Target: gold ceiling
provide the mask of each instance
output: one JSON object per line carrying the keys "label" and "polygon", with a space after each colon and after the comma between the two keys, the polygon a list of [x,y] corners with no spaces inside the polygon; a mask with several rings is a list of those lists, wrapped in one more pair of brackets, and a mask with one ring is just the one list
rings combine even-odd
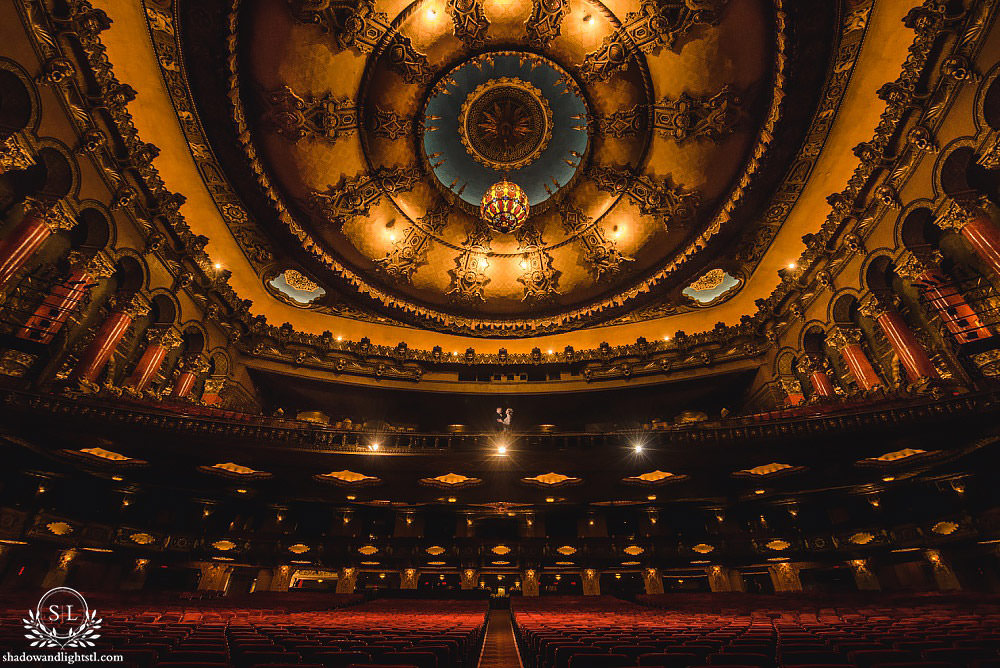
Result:
{"label": "gold ceiling", "polygon": [[[827,32],[809,33],[809,13],[775,0],[632,0],[602,3],[583,0],[419,0],[415,2],[239,0],[200,14],[197,3],[148,0],[141,9],[124,2],[107,9],[114,23],[104,38],[118,77],[140,91],[132,110],[137,129],[162,149],[155,163],[168,186],[185,195],[182,211],[195,232],[209,237],[208,253],[233,273],[230,284],[270,322],[377,343],[462,349],[478,336],[517,336],[508,350],[632,342],[638,337],[710,329],[717,321],[733,325],[775,287],[778,270],[799,254],[802,234],[814,231],[828,210],[825,196],[839,189],[857,160],[849,149],[870,135],[879,114],[871,95],[906,58],[905,2],[846,2],[824,20]],[[458,77],[467,62],[484,71],[503,54],[516,54],[526,72],[562,73],[566,92],[546,98],[559,131],[558,100],[580,94],[588,112],[576,124],[586,136],[586,150],[559,156],[575,173],[536,206],[521,234],[502,234],[484,227],[456,184],[443,180],[435,163],[469,154],[458,133],[439,156],[422,139],[443,131],[427,113],[429,101],[472,94]],[[833,73],[809,90],[789,83],[792,31],[823,37],[824,62],[813,71]],[[733,278],[722,299],[694,300],[680,294],[687,287],[709,285],[720,269]],[[880,31],[877,49],[864,39],[874,26]],[[542,147],[543,155],[557,144],[555,133]],[[144,49],[137,35],[152,36]]]}

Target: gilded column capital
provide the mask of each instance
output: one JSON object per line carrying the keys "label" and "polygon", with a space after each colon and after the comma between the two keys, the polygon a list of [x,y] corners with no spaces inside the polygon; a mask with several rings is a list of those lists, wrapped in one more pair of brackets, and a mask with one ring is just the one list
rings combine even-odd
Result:
{"label": "gilded column capital", "polygon": [[151,343],[155,343],[169,350],[177,347],[182,344],[182,339],[179,333],[172,328],[167,328],[163,329],[157,328],[157,331],[151,330],[147,331],[147,340]]}
{"label": "gilded column capital", "polygon": [[200,353],[189,353],[182,356],[178,363],[178,369],[198,375],[207,372],[209,368],[209,362],[204,359]]}
{"label": "gilded column capital", "polygon": [[940,265],[943,257],[939,251],[935,250],[918,253],[908,253],[904,258],[902,262],[896,265],[896,272],[900,277],[912,282],[918,280],[926,273],[939,271]]}
{"label": "gilded column capital", "polygon": [[115,273],[114,265],[101,253],[94,255],[90,255],[76,250],[72,250],[67,254],[66,261],[68,266],[71,271],[81,271],[95,279],[105,279],[110,277]]}
{"label": "gilded column capital", "polygon": [[204,392],[211,394],[217,394],[222,391],[228,379],[226,376],[213,376],[206,379],[204,385]]}
{"label": "gilded column capital", "polygon": [[51,233],[70,230],[76,226],[77,221],[64,202],[60,200],[54,201],[47,201],[31,198],[25,200],[25,216],[36,216],[46,225]]}
{"label": "gilded column capital", "polygon": [[109,304],[112,311],[127,315],[133,319],[146,314],[150,311],[151,306],[145,298],[137,294],[121,295],[123,294],[116,294],[110,300]]}
{"label": "gilded column capital", "polygon": [[975,218],[983,216],[987,216],[986,211],[990,201],[984,196],[980,196],[961,202],[952,200],[947,209],[934,223],[943,230],[960,232],[965,226]]}
{"label": "gilded column capital", "polygon": [[799,358],[797,365],[799,372],[808,375],[817,371],[821,372],[824,371],[823,365],[821,361],[812,355],[806,354]]}
{"label": "gilded column capital", "polygon": [[877,319],[886,313],[895,310],[894,298],[890,296],[871,295],[862,302],[859,308],[859,312],[864,315],[873,319]]}
{"label": "gilded column capital", "polygon": [[860,344],[863,339],[863,335],[860,329],[854,327],[836,326],[831,330],[827,336],[827,341],[837,349],[841,349],[852,344]]}
{"label": "gilded column capital", "polygon": [[783,391],[788,395],[799,395],[803,394],[801,383],[796,378],[788,376],[782,376],[780,380]]}

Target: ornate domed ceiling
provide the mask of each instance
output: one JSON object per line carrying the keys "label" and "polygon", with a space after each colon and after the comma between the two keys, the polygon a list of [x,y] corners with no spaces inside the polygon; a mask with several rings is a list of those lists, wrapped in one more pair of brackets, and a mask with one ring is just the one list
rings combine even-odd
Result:
{"label": "ornate domed ceiling", "polygon": [[[225,13],[181,5],[180,47],[185,51],[188,82],[221,173],[205,176],[230,183],[241,205],[237,216],[224,214],[263,282],[298,306],[341,314],[375,313],[390,320],[468,334],[499,336],[561,331],[628,318],[658,317],[717,303],[737,293],[772,236],[760,235],[761,218],[806,131],[824,80],[835,29],[834,8],[805,13],[767,0],[648,0],[605,3],[587,0],[418,0],[412,3],[321,0],[255,0],[234,3]],[[515,225],[489,225],[479,211],[484,192],[503,179],[519,186],[527,197],[527,218]],[[217,69],[198,67],[213,44],[225,39],[228,57]],[[254,231],[234,229],[233,217],[249,217]]]}

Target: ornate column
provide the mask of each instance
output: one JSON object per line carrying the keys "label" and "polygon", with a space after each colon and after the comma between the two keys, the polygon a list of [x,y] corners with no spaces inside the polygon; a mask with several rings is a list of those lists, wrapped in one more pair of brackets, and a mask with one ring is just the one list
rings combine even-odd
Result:
{"label": "ornate column", "polygon": [[201,577],[198,584],[198,591],[218,591],[223,592],[227,589],[232,570],[232,567],[216,562],[202,563],[198,565],[201,571]]}
{"label": "ornate column", "polygon": [[601,592],[600,589],[600,573],[595,569],[591,569],[587,568],[581,574],[583,590],[583,595],[588,596],[599,596]]}
{"label": "ornate column", "polygon": [[540,587],[539,574],[537,570],[533,569],[527,569],[522,574],[522,595],[525,597],[539,597]]}
{"label": "ornate column", "polygon": [[26,205],[23,219],[4,239],[0,240],[0,288],[4,287],[9,280],[17,273],[51,235],[57,231],[71,229],[74,224],[73,220],[53,210],[51,206],[46,206],[39,202],[34,201]]}
{"label": "ornate column", "polygon": [[718,565],[713,565],[705,569],[708,579],[710,590],[715,593],[732,592],[743,592],[745,589],[741,573],[737,570]]}
{"label": "ornate column", "polygon": [[808,376],[813,387],[815,394],[820,397],[827,398],[835,397],[836,393],[833,385],[823,366],[821,361],[812,355],[806,354],[801,357],[798,362],[798,368],[801,373]]}
{"label": "ornate column", "polygon": [[69,317],[97,281],[111,276],[114,270],[108,262],[99,256],[89,258],[73,250],[68,257],[70,269],[66,279],[54,286],[24,325],[17,333],[18,338],[46,344],[51,342]]}
{"label": "ornate column", "polygon": [[862,389],[867,391],[882,386],[882,382],[874,369],[861,344],[863,335],[859,329],[837,326],[832,330],[827,339],[840,353],[855,380]]}
{"label": "ornate column", "polygon": [[149,562],[149,559],[143,558],[136,558],[133,563],[133,567],[123,580],[121,589],[133,591],[141,590],[144,586],[147,578]]}
{"label": "ornate column", "polygon": [[800,382],[793,376],[783,376],[779,378],[782,388],[786,395],[786,405],[791,406],[796,406],[800,404],[806,399]]}
{"label": "ornate column", "polygon": [[201,399],[204,404],[209,405],[217,404],[221,398],[221,393],[228,379],[228,376],[211,376],[205,380],[203,391]]}
{"label": "ornate column", "polygon": [[353,567],[345,567],[339,572],[336,593],[341,594],[351,594],[355,591],[357,576],[357,570]]}
{"label": "ornate column", "polygon": [[272,571],[272,576],[267,588],[268,591],[288,592],[295,571],[288,565],[282,565]]}
{"label": "ornate column", "polygon": [[646,568],[643,572],[644,591],[648,595],[664,594],[663,580],[659,570],[655,568]]}
{"label": "ornate column", "polygon": [[181,344],[181,338],[173,329],[169,328],[150,328],[145,335],[147,346],[140,358],[134,370],[125,383],[125,387],[131,394],[138,395],[144,391],[160,368],[169,351]]}
{"label": "ornate column", "polygon": [[936,221],[938,226],[945,230],[954,230],[960,233],[969,243],[975,252],[995,273],[1000,274],[1000,229],[985,211],[979,210],[968,212],[957,204],[953,204],[951,212]]}
{"label": "ornate column", "polygon": [[60,551],[57,556],[56,560],[43,578],[42,585],[43,589],[49,589],[61,586],[64,584],[68,576],[70,567],[78,552],[74,549],[70,548]]}
{"label": "ornate column", "polygon": [[478,580],[478,574],[476,570],[472,569],[464,569],[461,573],[461,581],[460,586],[462,590],[472,590],[476,588]]}
{"label": "ornate column", "polygon": [[878,579],[870,569],[868,562],[863,559],[858,559],[847,562],[852,570],[858,591],[880,591],[881,587]]}
{"label": "ornate column", "polygon": [[788,562],[779,562],[768,567],[769,574],[776,593],[795,592],[802,592],[802,587],[799,575],[799,568]]}
{"label": "ornate column", "polygon": [[111,313],[102,324],[94,338],[84,352],[71,377],[85,386],[94,384],[98,376],[110,359],[116,347],[135,318],[149,310],[148,304],[138,295],[123,297],[113,297]]}
{"label": "ornate column", "polygon": [[939,375],[928,355],[912,331],[892,304],[873,295],[861,305],[860,312],[872,318],[878,323],[903,366],[911,382],[916,383],[929,379],[938,379]]}
{"label": "ornate column", "polygon": [[954,571],[951,567],[943,558],[939,551],[931,549],[925,550],[925,556],[932,567],[934,578],[939,590],[944,591],[955,591],[963,589]]}
{"label": "ornate column", "polygon": [[188,397],[196,382],[199,375],[208,371],[208,364],[200,354],[190,354],[182,357],[178,365],[180,371],[174,383],[170,396],[176,398],[184,398]]}
{"label": "ornate column", "polygon": [[899,275],[913,283],[928,300],[938,314],[945,326],[959,344],[963,344],[991,337],[992,333],[982,322],[977,314],[939,268],[941,257],[940,252],[935,251],[925,256],[913,254],[897,268]]}

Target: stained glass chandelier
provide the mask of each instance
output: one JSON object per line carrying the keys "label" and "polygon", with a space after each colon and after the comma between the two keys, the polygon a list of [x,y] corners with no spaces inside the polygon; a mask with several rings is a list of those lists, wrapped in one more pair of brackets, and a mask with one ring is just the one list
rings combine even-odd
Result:
{"label": "stained glass chandelier", "polygon": [[529,204],[528,197],[520,186],[504,178],[486,190],[481,203],[480,211],[482,219],[493,229],[502,233],[512,233],[521,227],[527,219],[529,212]]}

